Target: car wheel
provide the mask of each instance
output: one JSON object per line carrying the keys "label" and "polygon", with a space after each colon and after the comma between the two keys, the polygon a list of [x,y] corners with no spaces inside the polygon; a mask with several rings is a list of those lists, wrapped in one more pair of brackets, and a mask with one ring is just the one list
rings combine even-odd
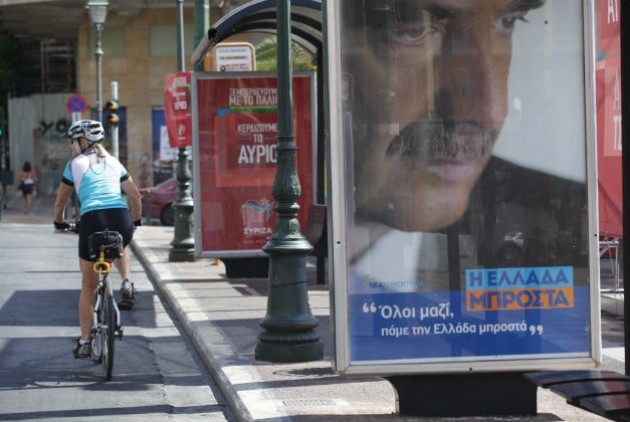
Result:
{"label": "car wheel", "polygon": [[171,203],[162,209],[160,216],[160,223],[165,226],[174,226],[174,209]]}

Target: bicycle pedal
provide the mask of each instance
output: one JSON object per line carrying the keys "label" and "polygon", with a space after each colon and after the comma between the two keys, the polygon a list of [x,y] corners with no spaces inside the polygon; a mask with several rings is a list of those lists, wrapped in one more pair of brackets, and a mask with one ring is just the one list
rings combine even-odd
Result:
{"label": "bicycle pedal", "polygon": [[121,310],[131,310],[133,307],[136,301],[123,299],[119,302],[118,307]]}

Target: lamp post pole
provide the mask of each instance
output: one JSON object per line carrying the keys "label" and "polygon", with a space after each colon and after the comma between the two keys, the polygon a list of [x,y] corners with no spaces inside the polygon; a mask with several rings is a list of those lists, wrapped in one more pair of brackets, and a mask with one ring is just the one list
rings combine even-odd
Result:
{"label": "lamp post pole", "polygon": [[269,256],[269,285],[266,317],[260,323],[264,330],[259,336],[255,352],[255,359],[276,362],[302,362],[318,360],[323,357],[323,345],[315,329],[319,323],[312,314],[309,307],[306,274],[306,258],[313,248],[301,233],[297,216],[299,207],[296,203],[301,194],[301,188],[295,165],[296,145],[294,141],[293,115],[292,72],[290,44],[291,34],[290,0],[277,0],[278,73],[278,112],[279,126],[277,148],[277,164],[273,190],[273,195],[277,202],[276,210],[278,217],[274,232],[262,250]]}
{"label": "lamp post pole", "polygon": [[95,24],[96,36],[96,47],[95,51],[96,69],[97,88],[96,95],[96,104],[97,120],[102,122],[102,58],[103,54],[101,38],[104,24]]}
{"label": "lamp post pole", "polygon": [[107,8],[109,5],[109,0],[88,0],[86,7],[88,9],[91,23],[95,30],[96,34],[95,63],[96,61],[96,80],[97,84],[96,91],[96,110],[97,116],[96,120],[102,121],[102,111],[103,107],[102,96],[102,60],[103,54],[101,37],[107,15]]}
{"label": "lamp post pole", "polygon": [[[173,206],[175,211],[174,234],[174,238],[171,243],[172,248],[169,254],[169,262],[187,262],[195,260],[194,251],[194,239],[192,235],[192,222],[193,202],[190,187],[191,174],[188,164],[188,153],[186,147],[178,147],[178,157],[177,178],[179,183],[178,188],[178,196]],[[177,71],[185,71],[184,52],[183,9],[183,0],[176,0],[177,6]]]}
{"label": "lamp post pole", "polygon": [[[201,41],[206,36],[210,26],[210,9],[209,0],[195,0],[194,7],[195,7],[194,14],[194,46],[197,46]],[[203,60],[194,67],[196,71],[204,71],[204,62]]]}

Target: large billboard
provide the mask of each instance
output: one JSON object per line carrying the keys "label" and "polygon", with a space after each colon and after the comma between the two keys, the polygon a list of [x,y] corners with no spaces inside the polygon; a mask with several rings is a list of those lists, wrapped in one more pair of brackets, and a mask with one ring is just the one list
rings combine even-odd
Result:
{"label": "large billboard", "polygon": [[559,0],[547,1],[356,0],[326,3],[329,85],[329,171],[341,179],[329,187],[335,335],[334,366],[343,374],[379,374],[549,369],[597,366],[600,360],[594,124],[593,5],[591,1]]}
{"label": "large billboard", "polygon": [[[273,232],[276,219],[274,208],[276,202],[272,191],[276,170],[276,146],[278,133],[277,84],[275,75],[247,72],[194,74],[193,85],[193,138],[195,182],[194,186],[196,249],[197,256],[220,258],[265,256],[261,249]],[[315,81],[313,73],[295,75],[293,83],[295,143],[297,147],[296,166],[302,190],[298,204],[301,208],[297,218],[303,228],[306,223],[306,211],[313,199],[314,167],[313,140],[315,136],[314,95]]]}

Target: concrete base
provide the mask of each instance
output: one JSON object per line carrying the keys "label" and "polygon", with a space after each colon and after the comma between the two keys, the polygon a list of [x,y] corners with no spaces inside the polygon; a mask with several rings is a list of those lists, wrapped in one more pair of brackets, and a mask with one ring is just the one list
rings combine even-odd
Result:
{"label": "concrete base", "polygon": [[396,391],[399,399],[399,416],[448,417],[468,417],[511,416],[536,415],[537,407],[536,386],[526,380],[520,372],[512,373],[479,373],[394,376],[385,378],[392,384]]}
{"label": "concrete base", "polygon": [[195,262],[195,257],[194,250],[185,249],[179,250],[174,248],[169,254],[169,262]]}
{"label": "concrete base", "polygon": [[226,267],[226,276],[231,279],[236,278],[267,278],[269,274],[269,257],[251,257],[249,258],[229,258],[221,259]]}
{"label": "concrete base", "polygon": [[275,343],[259,341],[255,350],[255,360],[282,363],[288,363],[309,362],[323,359],[323,343],[320,341],[308,343]]}
{"label": "concrete base", "polygon": [[600,294],[601,304],[601,310],[620,316],[624,317],[624,293],[623,292],[619,293],[604,293]]}

